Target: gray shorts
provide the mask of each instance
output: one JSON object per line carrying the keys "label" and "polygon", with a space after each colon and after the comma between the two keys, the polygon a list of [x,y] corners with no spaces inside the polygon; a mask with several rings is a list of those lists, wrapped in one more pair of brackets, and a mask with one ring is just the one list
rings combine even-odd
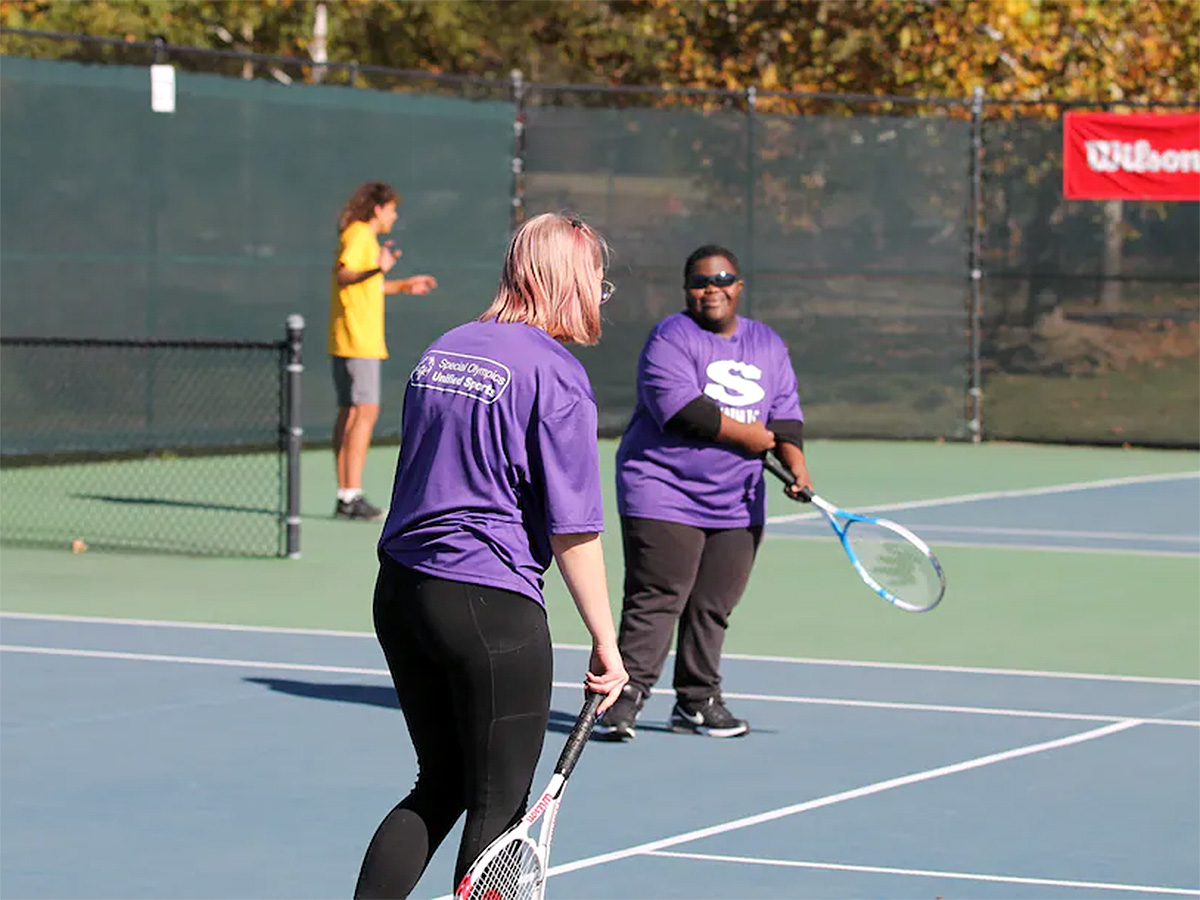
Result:
{"label": "gray shorts", "polygon": [[333,377],[338,407],[345,407],[366,404],[379,404],[381,393],[381,360],[377,358],[353,358],[333,356],[331,360]]}

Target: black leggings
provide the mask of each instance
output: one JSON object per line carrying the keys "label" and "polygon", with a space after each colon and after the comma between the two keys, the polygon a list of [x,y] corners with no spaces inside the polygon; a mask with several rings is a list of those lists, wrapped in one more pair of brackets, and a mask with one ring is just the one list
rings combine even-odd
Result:
{"label": "black leggings", "polygon": [[541,605],[517,593],[422,575],[383,557],[374,594],[375,628],[389,667],[417,756],[418,776],[413,790],[383,819],[366,852],[355,893],[355,898],[403,898],[412,890],[438,847],[464,810],[467,816],[455,868],[455,886],[484,847],[519,819],[525,808],[548,722],[552,673],[552,654],[546,615]]}

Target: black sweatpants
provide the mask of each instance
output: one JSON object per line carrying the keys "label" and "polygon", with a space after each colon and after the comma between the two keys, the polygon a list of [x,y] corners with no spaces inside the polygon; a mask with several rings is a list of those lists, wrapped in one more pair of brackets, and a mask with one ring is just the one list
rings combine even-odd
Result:
{"label": "black sweatpants", "polygon": [[412,791],[383,819],[366,852],[355,893],[355,898],[403,898],[412,890],[438,847],[464,810],[467,816],[455,870],[455,887],[479,853],[523,814],[548,723],[552,672],[550,635],[543,607],[518,593],[425,576],[384,557],[381,562],[374,598],[375,626],[418,759],[418,776]]}
{"label": "black sweatpants", "polygon": [[720,696],[720,660],[729,617],[745,590],[763,530],[761,526],[708,529],[648,518],[621,517],[625,562],[624,595],[618,644],[632,684],[646,695],[658,680],[670,649],[673,631],[678,621],[678,640],[673,685],[679,699],[692,702]]}

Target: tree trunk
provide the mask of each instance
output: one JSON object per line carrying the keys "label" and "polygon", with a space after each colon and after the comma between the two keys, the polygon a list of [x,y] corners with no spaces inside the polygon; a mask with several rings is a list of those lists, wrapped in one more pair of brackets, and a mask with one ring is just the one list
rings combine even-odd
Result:
{"label": "tree trunk", "polygon": [[1124,232],[1123,213],[1123,201],[1119,199],[1104,201],[1103,213],[1104,243],[1101,273],[1102,277],[1099,301],[1099,307],[1107,311],[1114,311],[1120,308],[1122,292],[1122,282],[1119,278],[1122,272],[1122,263]]}
{"label": "tree trunk", "polygon": [[[244,51],[249,53],[254,51],[253,41],[254,29],[252,22],[244,21],[241,28],[241,34],[245,44]],[[249,59],[243,60],[242,77],[245,80],[251,80],[253,77],[254,66],[253,61]]]}
{"label": "tree trunk", "polygon": [[1055,230],[1052,223],[1056,209],[1062,201],[1059,185],[1049,178],[1043,178],[1036,188],[1035,205],[1024,236],[1025,263],[1028,273],[1026,304],[1021,325],[1032,328],[1043,315],[1050,313],[1057,307],[1060,269],[1060,236]]}

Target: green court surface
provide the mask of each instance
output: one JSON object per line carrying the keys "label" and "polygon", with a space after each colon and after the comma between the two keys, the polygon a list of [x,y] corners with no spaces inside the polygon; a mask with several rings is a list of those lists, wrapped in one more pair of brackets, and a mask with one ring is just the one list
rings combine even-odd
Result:
{"label": "green court surface", "polygon": [[6,539],[41,546],[57,536],[75,535],[93,549],[133,547],[200,555],[276,556],[282,551],[278,521],[282,480],[282,462],[274,454],[246,453],[207,456],[138,458],[47,466],[18,466],[0,469],[0,486]]}
{"label": "green court surface", "polygon": [[[829,540],[793,540],[773,535],[769,527],[747,594],[733,616],[726,650],[733,653],[1184,678],[1200,678],[1200,557],[963,546],[934,547],[947,571],[948,589],[942,605],[926,615],[904,614],[881,602],[857,581],[831,533]],[[45,550],[6,546],[0,551],[0,609],[10,612],[179,620],[369,632],[378,525],[333,520],[333,472],[329,450],[310,450],[303,457],[303,556],[300,560],[207,558],[111,552],[72,553],[69,544]],[[807,451],[817,491],[845,508],[1198,471],[1200,455],[1194,452],[1025,445],[813,441]],[[612,485],[614,441],[601,445],[604,484],[608,490],[605,543],[614,611],[619,610],[622,561]],[[547,598],[556,643],[586,643],[586,633],[557,574],[548,575]],[[396,447],[373,448],[365,478],[367,494],[379,503],[389,497]],[[772,516],[807,510],[789,501],[770,483]],[[1055,503],[1053,495],[1037,497],[1039,504]],[[903,523],[903,510],[890,514]]]}

